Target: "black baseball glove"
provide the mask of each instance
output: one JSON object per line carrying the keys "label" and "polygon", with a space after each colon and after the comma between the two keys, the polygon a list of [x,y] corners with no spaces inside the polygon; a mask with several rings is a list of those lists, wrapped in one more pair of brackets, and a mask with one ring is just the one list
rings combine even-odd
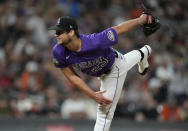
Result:
{"label": "black baseball glove", "polygon": [[146,24],[142,25],[142,28],[145,35],[148,36],[152,34],[157,31],[160,27],[161,26],[160,22],[158,18],[151,15],[147,13],[143,13],[146,14],[147,14],[147,20]]}

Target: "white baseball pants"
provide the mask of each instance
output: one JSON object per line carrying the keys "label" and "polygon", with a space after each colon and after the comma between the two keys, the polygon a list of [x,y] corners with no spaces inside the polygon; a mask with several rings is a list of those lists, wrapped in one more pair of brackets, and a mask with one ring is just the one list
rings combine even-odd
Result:
{"label": "white baseball pants", "polygon": [[100,77],[101,83],[100,91],[101,90],[106,90],[106,92],[102,95],[105,97],[113,101],[112,102],[109,106],[103,107],[99,104],[98,103],[97,115],[97,119],[95,124],[94,131],[109,131],[110,127],[114,114],[118,101],[120,96],[125,79],[128,71],[141,60],[141,55],[139,51],[138,50],[134,50],[124,55],[118,53],[118,58],[115,58],[115,61],[112,67],[112,68],[111,72],[107,75]]}

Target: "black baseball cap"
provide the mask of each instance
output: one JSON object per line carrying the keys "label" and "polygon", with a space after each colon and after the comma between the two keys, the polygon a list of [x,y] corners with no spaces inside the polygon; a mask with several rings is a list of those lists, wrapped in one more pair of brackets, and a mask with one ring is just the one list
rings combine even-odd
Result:
{"label": "black baseball cap", "polygon": [[65,17],[60,17],[57,21],[56,25],[53,26],[47,29],[52,30],[60,30],[69,32],[69,31],[73,29],[74,30],[78,30],[78,27],[76,21],[68,16],[63,16]]}

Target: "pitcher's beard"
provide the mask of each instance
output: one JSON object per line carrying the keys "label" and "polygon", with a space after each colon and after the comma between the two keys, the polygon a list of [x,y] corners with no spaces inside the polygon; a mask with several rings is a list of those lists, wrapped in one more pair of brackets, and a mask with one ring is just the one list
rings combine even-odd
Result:
{"label": "pitcher's beard", "polygon": [[68,40],[61,43],[62,45],[67,46],[70,42],[71,44],[72,39],[70,37]]}

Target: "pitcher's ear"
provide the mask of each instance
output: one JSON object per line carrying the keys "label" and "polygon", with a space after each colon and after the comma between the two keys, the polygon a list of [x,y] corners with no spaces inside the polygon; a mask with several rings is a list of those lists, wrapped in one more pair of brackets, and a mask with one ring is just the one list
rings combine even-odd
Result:
{"label": "pitcher's ear", "polygon": [[72,29],[69,33],[71,37],[75,35],[75,31],[73,30]]}

